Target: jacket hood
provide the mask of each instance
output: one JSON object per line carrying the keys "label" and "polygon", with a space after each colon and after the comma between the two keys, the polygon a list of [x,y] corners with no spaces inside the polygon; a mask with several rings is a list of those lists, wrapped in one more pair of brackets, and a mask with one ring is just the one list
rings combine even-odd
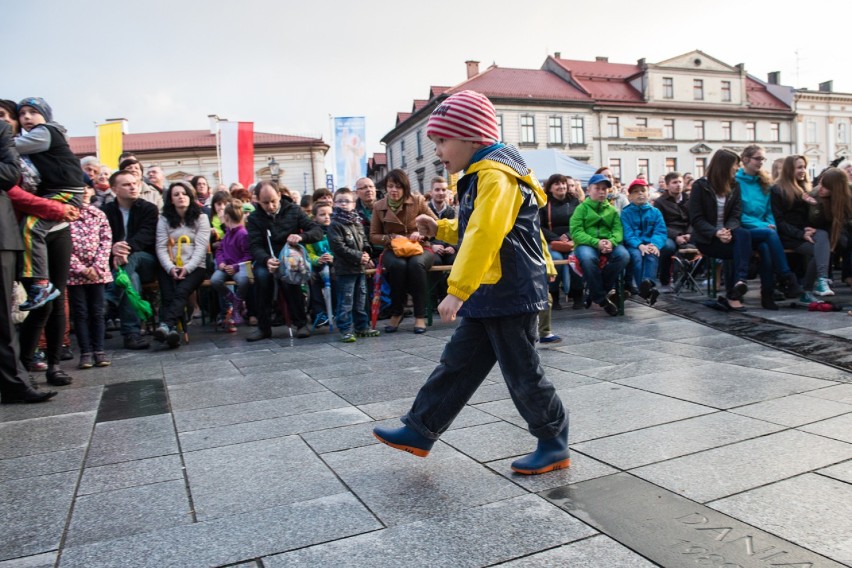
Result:
{"label": "jacket hood", "polygon": [[527,167],[522,157],[516,148],[508,145],[504,145],[489,153],[480,160],[472,164],[466,169],[465,173],[474,173],[486,169],[496,169],[516,178],[532,189],[539,208],[543,207],[547,202],[547,196],[531,169]]}
{"label": "jacket hood", "polygon": [[67,129],[62,125],[56,122],[50,121],[52,122],[47,122],[46,124],[53,127],[59,131],[64,137],[66,141],[67,142],[69,138],[67,131]]}
{"label": "jacket hood", "polygon": [[735,178],[740,183],[752,184],[757,183],[759,179],[757,175],[750,175],[746,173],[742,167],[736,171]]}

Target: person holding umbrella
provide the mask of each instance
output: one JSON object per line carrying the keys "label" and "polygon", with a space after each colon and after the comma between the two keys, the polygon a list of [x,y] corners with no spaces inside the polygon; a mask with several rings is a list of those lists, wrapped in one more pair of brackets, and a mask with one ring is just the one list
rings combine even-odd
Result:
{"label": "person holding umbrella", "polygon": [[341,188],[334,195],[334,207],[328,232],[328,238],[332,253],[335,259],[335,271],[337,279],[337,310],[336,321],[342,342],[349,343],[355,342],[357,337],[375,337],[381,335],[378,330],[372,329],[365,309],[366,283],[365,269],[373,265],[369,254],[370,244],[366,237],[358,214],[355,208],[355,196],[349,188]]}

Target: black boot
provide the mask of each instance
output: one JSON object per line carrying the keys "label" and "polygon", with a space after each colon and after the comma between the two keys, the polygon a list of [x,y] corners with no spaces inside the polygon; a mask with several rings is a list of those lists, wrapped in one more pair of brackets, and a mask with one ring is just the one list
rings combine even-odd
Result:
{"label": "black boot", "polygon": [[776,311],[780,309],[774,300],[774,290],[761,290],[761,305],[764,309],[769,310]]}
{"label": "black boot", "polygon": [[558,311],[563,309],[560,303],[560,295],[558,289],[555,291],[551,290],[550,293],[551,293],[552,303],[551,309]]}

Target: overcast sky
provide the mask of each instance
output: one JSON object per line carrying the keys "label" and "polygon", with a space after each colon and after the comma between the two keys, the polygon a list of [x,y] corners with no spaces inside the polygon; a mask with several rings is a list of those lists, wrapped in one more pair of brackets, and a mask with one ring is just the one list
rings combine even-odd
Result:
{"label": "overcast sky", "polygon": [[366,116],[368,153],[385,151],[379,140],[394,126],[396,111],[409,111],[414,98],[427,98],[430,85],[453,85],[465,80],[465,59],[479,60],[483,70],[494,62],[500,67],[540,68],[547,55],[559,51],[563,58],[591,60],[601,55],[616,63],[658,62],[697,48],[728,64],[745,63],[747,72],[764,80],[768,71],[781,71],[781,83],[815,90],[819,82],[834,79],[834,91],[852,93],[852,73],[848,64],[850,53],[846,2],[817,0],[783,9],[781,3],[720,0],[705,3],[653,0],[570,1],[442,0],[424,1],[394,0],[321,2],[278,0],[140,0],[130,3],[101,0],[34,0],[5,9],[20,11],[19,25],[4,19],[3,36],[7,54],[0,62],[0,97],[18,100],[27,96],[43,96],[53,108],[56,119],[75,136],[94,135],[94,124],[108,118],[127,117],[131,133],[208,128],[207,114],[255,123],[255,131],[330,137],[329,116]]}

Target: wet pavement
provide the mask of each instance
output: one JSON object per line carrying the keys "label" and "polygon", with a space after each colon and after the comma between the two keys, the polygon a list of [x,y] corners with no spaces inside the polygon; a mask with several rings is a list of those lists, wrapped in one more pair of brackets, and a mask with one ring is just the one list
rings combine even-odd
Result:
{"label": "wet pavement", "polygon": [[[772,313],[755,307],[751,292],[745,314],[725,314],[703,307],[701,296],[663,297],[655,309],[628,300],[625,317],[608,317],[599,309],[554,312],[553,330],[564,339],[540,350],[543,366],[571,412],[572,468],[531,478],[511,473],[509,463],[535,446],[495,369],[426,460],[378,444],[370,432],[375,424],[396,424],[438,359],[453,326],[437,322],[425,335],[413,335],[410,320],[395,334],[344,345],[326,331],[293,342],[280,327],[272,340],[246,344],[247,328],[232,336],[193,324],[190,343],[176,350],[114,351],[112,367],[71,372],[76,381],[48,404],[0,406],[0,568],[221,566],[278,567],[301,565],[378,566],[570,566],[575,567],[852,566],[852,375],[849,371],[852,318],[845,312],[824,313],[786,307]],[[852,304],[852,292],[843,286],[834,302]]]}

